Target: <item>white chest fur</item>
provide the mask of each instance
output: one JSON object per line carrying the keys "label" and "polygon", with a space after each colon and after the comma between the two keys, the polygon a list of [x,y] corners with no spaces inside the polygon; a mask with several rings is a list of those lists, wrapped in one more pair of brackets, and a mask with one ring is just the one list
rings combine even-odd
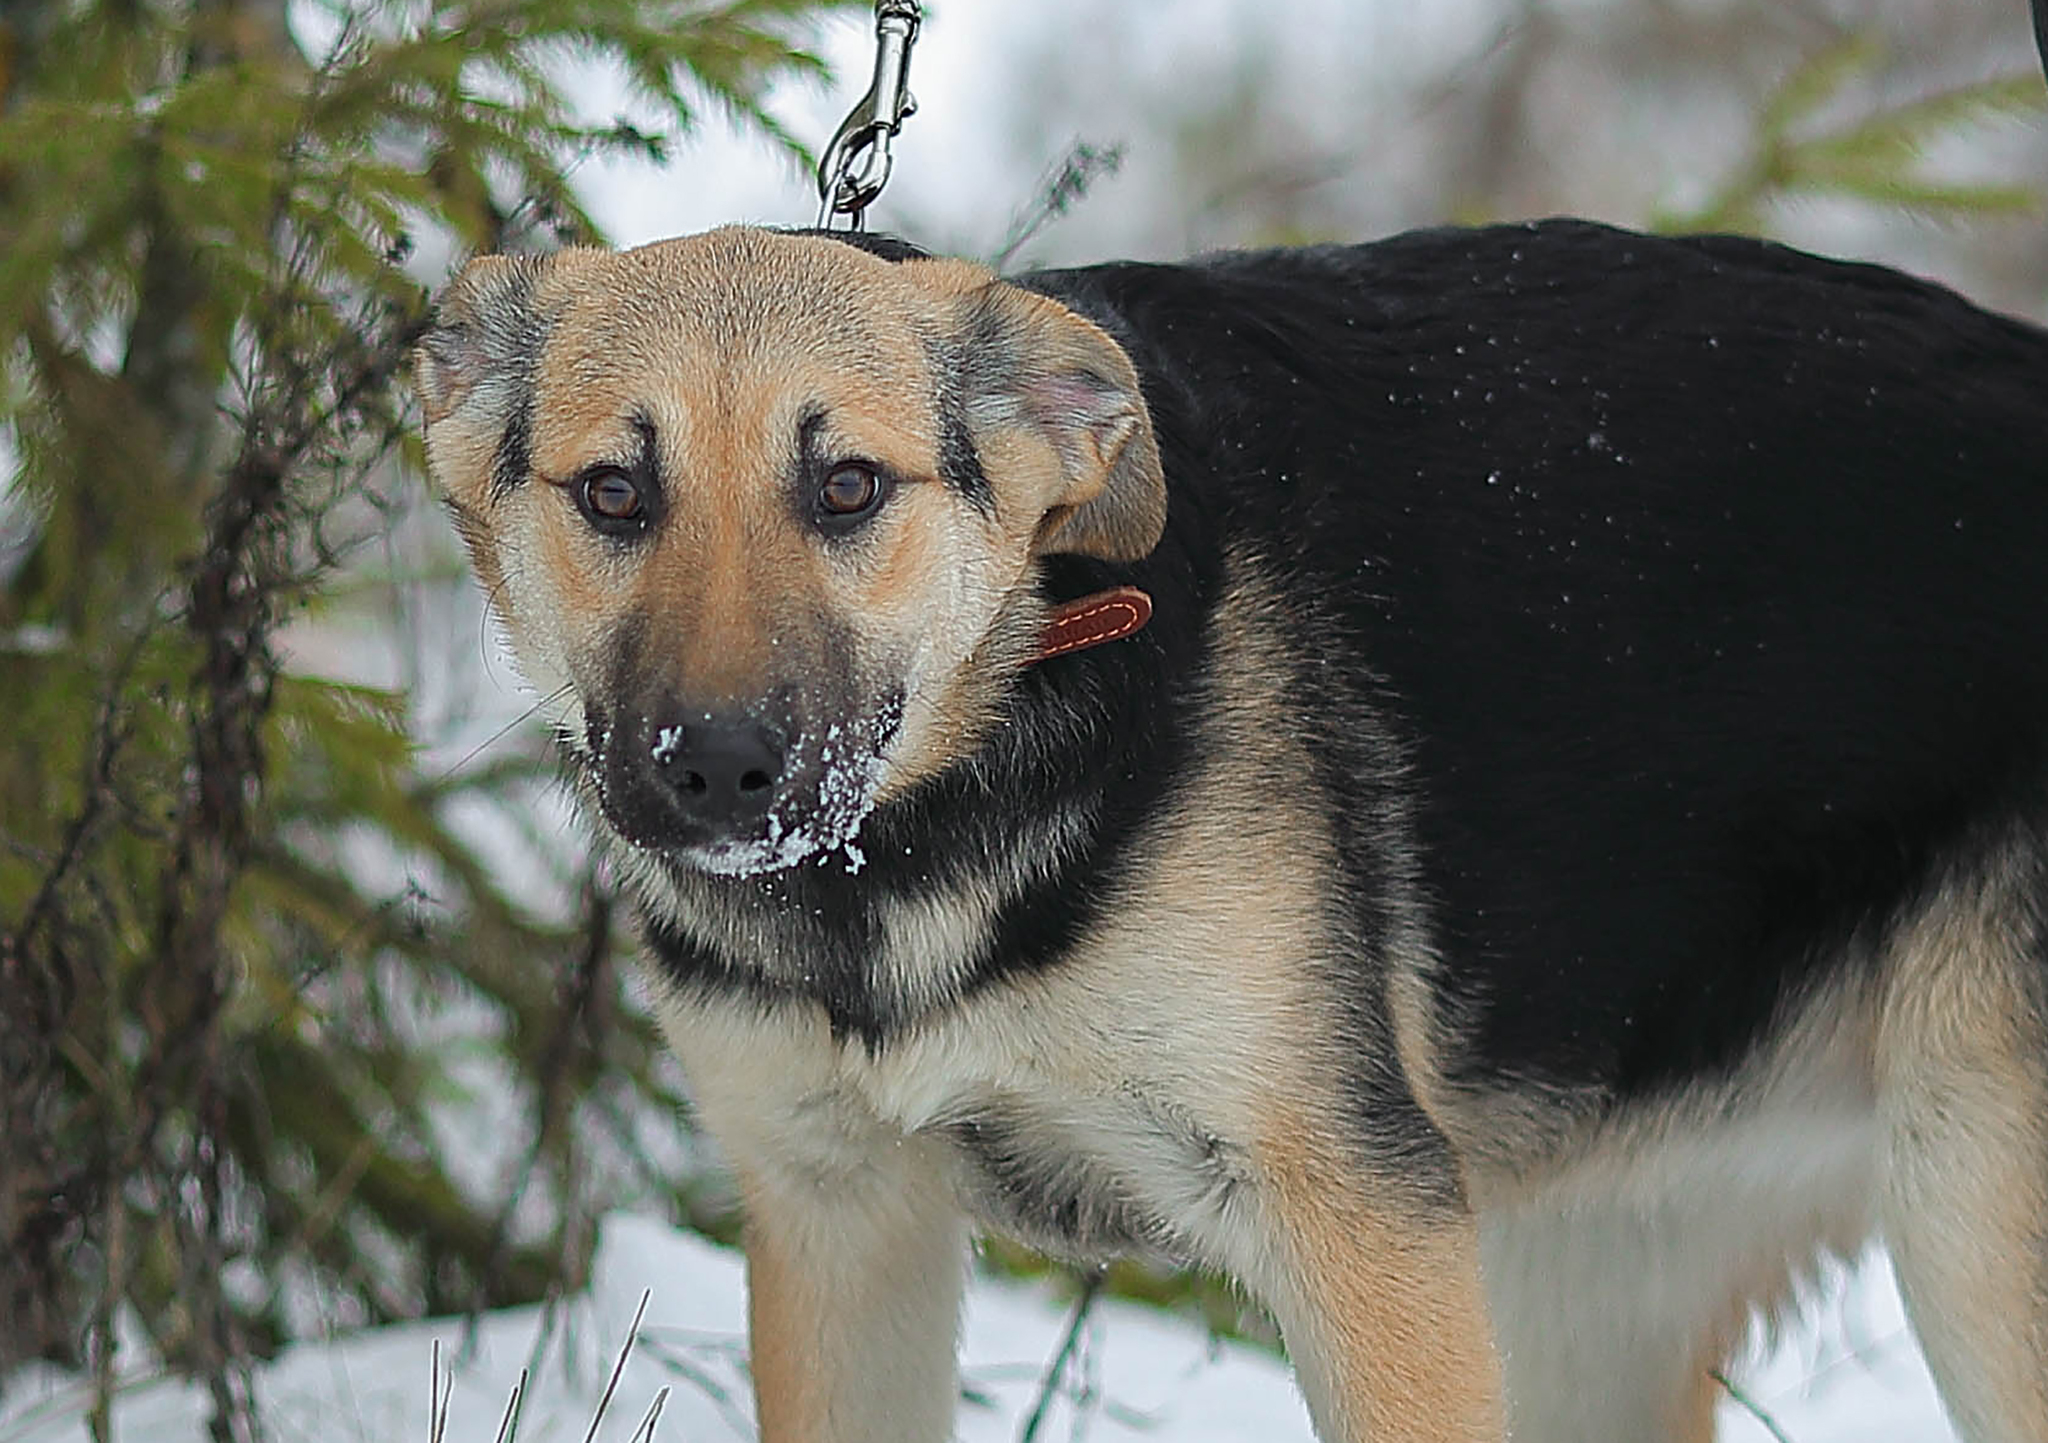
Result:
{"label": "white chest fur", "polygon": [[[769,1163],[824,1182],[868,1167],[874,1156],[915,1142],[940,1161],[941,1181],[984,1223],[1053,1250],[1089,1257],[1135,1249],[1222,1263],[1243,1249],[1229,1236],[1241,1226],[1247,1171],[1243,1155],[1255,1126],[1231,1087],[1207,1086],[1189,1072],[1246,1075],[1245,1038],[1221,1036],[1216,1010],[1182,988],[1102,996],[1083,963],[1048,985],[1025,980],[970,1001],[874,1052],[858,1039],[834,1039],[822,1018],[793,1010],[766,1015],[743,1002],[665,1006],[661,1015],[715,1134],[764,1143]],[[1118,948],[1123,961],[1104,970],[1127,976],[1143,957]],[[1191,1032],[1210,1035],[1201,1049],[1184,1045]]]}

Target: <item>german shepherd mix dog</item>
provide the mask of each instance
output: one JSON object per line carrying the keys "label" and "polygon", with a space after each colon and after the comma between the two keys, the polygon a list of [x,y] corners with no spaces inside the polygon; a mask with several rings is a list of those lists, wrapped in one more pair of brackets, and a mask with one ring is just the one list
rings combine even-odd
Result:
{"label": "german shepherd mix dog", "polygon": [[1953,1419],[1970,1443],[2048,1441],[2048,335],[1896,273],[1727,236],[1669,240],[1560,220],[1320,248],[998,276],[885,239],[729,228],[627,251],[477,259],[451,289],[418,363],[432,463],[530,683],[568,697],[561,744],[639,915],[660,1015],[745,1195],[755,1381],[764,1439],[936,1443],[950,1436],[968,1218],[1080,1260],[1137,1252],[1228,1271],[1273,1310],[1325,1439],[1652,1443],[1712,1436],[1716,1366],[1817,1258],[1882,1233]]}

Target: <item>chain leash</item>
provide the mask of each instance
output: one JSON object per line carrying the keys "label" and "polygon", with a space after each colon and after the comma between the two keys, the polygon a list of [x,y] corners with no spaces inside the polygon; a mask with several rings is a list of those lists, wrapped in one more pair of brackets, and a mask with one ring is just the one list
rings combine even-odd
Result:
{"label": "chain leash", "polygon": [[830,230],[842,223],[852,232],[863,229],[865,210],[878,198],[892,171],[892,141],[917,106],[907,87],[911,52],[921,24],[921,12],[916,0],[875,0],[876,57],[870,88],[844,119],[820,158],[816,177],[820,203],[817,227]]}

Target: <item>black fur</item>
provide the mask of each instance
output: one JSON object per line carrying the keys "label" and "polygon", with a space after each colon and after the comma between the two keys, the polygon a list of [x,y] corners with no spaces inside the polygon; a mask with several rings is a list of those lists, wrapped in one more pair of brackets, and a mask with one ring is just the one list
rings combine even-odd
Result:
{"label": "black fur", "polygon": [[[1225,585],[1226,551],[1255,558],[1288,598],[1299,727],[1320,765],[1298,782],[1341,827],[1340,925],[1360,1029],[1385,1015],[1375,961],[1396,870],[1419,865],[1447,989],[1469,1009],[1468,1080],[1534,1079],[1619,1098],[1734,1064],[1817,961],[1883,924],[1987,809],[2042,794],[2048,691],[2048,336],[1896,273],[1733,238],[1656,239],[1578,222],[1426,233],[1360,246],[1049,272],[1022,280],[1104,325],[1131,353],[1146,387],[1171,489],[1166,539],[1134,567],[1056,558],[1042,585],[1056,599],[1131,580],[1154,595],[1155,619],[1140,635],[1026,670],[980,754],[868,819],[857,877],[833,860],[750,882],[676,876],[693,903],[777,919],[817,963],[804,978],[765,978],[700,935],[653,927],[653,948],[680,984],[810,997],[873,1048],[976,989],[1049,966],[1112,905],[1147,824],[1172,808],[1208,682],[1206,623]],[[893,995],[870,970],[883,898],[1023,871],[975,961],[933,995]],[[1049,856],[1017,817],[1079,817],[1075,845]],[[1401,1097],[1401,1080],[1360,1066],[1361,1109],[1377,1117]],[[1419,855],[1405,856],[1382,832],[1393,801],[1412,808]],[[1393,1126],[1386,1144],[1435,1148],[1422,1129]],[[1389,1067],[1384,1040],[1361,1036],[1360,1056]]]}
{"label": "black fur", "polygon": [[[942,388],[937,399],[940,432],[939,459],[940,478],[986,517],[993,518],[996,510],[993,489],[985,473],[966,421],[963,403],[956,387],[949,384]],[[944,349],[935,347],[935,367],[943,375],[949,370]]]}
{"label": "black fur", "polygon": [[823,237],[843,243],[892,263],[908,260],[929,258],[930,253],[904,239],[885,233],[811,227],[793,227],[780,230],[782,234]]}
{"label": "black fur", "polygon": [[514,491],[531,473],[532,387],[521,384],[496,450],[492,476],[492,496],[501,498]]}
{"label": "black fur", "polygon": [[[1373,247],[1222,258],[1202,267],[1108,267],[1038,282],[1080,308],[1108,313],[1160,389],[1154,408],[1172,445],[1175,500],[1261,552],[1292,593],[1321,603],[1301,629],[1302,652],[1368,667],[1406,753],[1446,981],[1480,1023],[1464,1066],[1472,1076],[1532,1077],[1626,1094],[1733,1061],[1826,945],[1884,919],[1974,814],[2040,781],[2048,719],[2048,612],[2038,580],[2048,551],[2048,337],[1898,274],[1739,239],[1657,240],[1576,222],[1406,236]],[[1321,776],[1334,817],[1375,815],[1348,767]],[[1347,709],[1306,706],[1324,750],[1342,746]],[[1241,460],[1192,466],[1190,453]]]}
{"label": "black fur", "polygon": [[514,398],[494,455],[490,494],[500,500],[526,481],[532,472],[532,425],[538,361],[547,340],[547,324],[531,301],[535,274],[529,267],[514,270],[483,324],[506,331],[489,345],[494,363],[504,369],[508,391]]}

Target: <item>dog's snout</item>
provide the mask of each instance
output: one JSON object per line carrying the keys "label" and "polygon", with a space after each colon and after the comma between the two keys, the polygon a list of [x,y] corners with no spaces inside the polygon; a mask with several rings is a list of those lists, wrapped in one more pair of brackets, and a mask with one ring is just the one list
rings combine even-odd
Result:
{"label": "dog's snout", "polygon": [[683,809],[698,820],[715,826],[758,818],[768,810],[783,769],[784,755],[776,737],[765,727],[752,721],[701,717],[656,727],[650,751],[652,759]]}

